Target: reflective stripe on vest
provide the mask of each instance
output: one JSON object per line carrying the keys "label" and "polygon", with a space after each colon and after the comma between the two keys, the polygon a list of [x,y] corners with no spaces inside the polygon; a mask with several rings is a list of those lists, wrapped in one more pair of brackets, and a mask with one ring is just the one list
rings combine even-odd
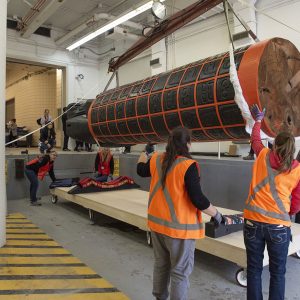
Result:
{"label": "reflective stripe on vest", "polygon": [[[171,222],[154,216],[148,213],[148,219],[153,222],[160,225],[175,229],[186,230],[196,230],[203,229],[203,224],[198,222],[198,217],[196,213],[196,218],[197,224],[182,224],[178,222],[175,212],[173,201],[168,190],[166,185],[162,190],[169,209],[170,214],[171,218]],[[156,162],[156,167],[158,174],[158,180],[149,197],[148,207],[149,207],[154,196],[157,192],[162,186],[161,180],[162,178],[162,173],[161,156],[157,155]],[[178,164],[189,159],[185,158],[178,158],[173,164],[171,168],[168,171],[168,173],[174,169]]]}
{"label": "reflective stripe on vest", "polygon": [[[269,157],[269,153],[265,156],[265,160],[267,168],[267,177],[265,178],[258,184],[254,187],[253,192],[249,197],[246,203],[245,207],[247,210],[259,213],[275,219],[286,221],[290,221],[290,218],[288,213],[285,208],[283,203],[278,194],[275,184],[275,176],[279,174],[278,172],[273,170],[270,165]],[[255,198],[256,194],[264,188],[267,184],[269,184],[271,193],[273,198],[276,202],[277,206],[282,213],[281,214],[279,213],[267,211],[255,205],[250,205],[250,204]]]}

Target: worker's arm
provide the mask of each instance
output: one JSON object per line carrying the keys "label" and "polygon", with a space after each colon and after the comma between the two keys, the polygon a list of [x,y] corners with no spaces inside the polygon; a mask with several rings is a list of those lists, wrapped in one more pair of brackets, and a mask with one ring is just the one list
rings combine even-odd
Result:
{"label": "worker's arm", "polygon": [[190,166],[186,172],[184,179],[187,192],[191,201],[195,207],[202,211],[204,213],[214,218],[216,223],[219,224],[222,222],[222,216],[217,210],[210,202],[207,198],[203,193],[201,188],[199,172],[198,169],[196,161],[195,163],[194,163]]}
{"label": "worker's arm", "polygon": [[137,174],[142,177],[149,177],[151,176],[150,169],[150,162],[151,158],[149,159],[148,160],[148,155],[144,152],[142,152],[139,158],[137,165]]}
{"label": "worker's arm", "polygon": [[49,171],[49,175],[52,181],[55,181],[56,179],[54,172],[54,168],[52,167],[55,165],[52,164]]}
{"label": "worker's arm", "polygon": [[300,212],[300,180],[298,184],[293,190],[291,196],[291,205],[289,214],[292,215],[296,214],[296,213]]}
{"label": "worker's arm", "polygon": [[100,158],[99,159],[99,154],[97,153],[95,160],[94,167],[94,171],[97,172],[98,171],[98,167]]}
{"label": "worker's arm", "polygon": [[264,145],[262,144],[260,132],[261,127],[261,123],[260,121],[256,121],[254,126],[252,130],[251,139],[251,145],[253,150],[256,155],[257,156],[258,156],[260,152],[264,147]]}
{"label": "worker's arm", "polygon": [[113,174],[114,172],[114,159],[115,158],[111,157],[110,164],[110,174]]}
{"label": "worker's arm", "polygon": [[252,130],[251,139],[251,144],[252,148],[257,156],[258,156],[260,152],[264,147],[264,145],[262,144],[260,132],[261,125],[261,121],[263,120],[265,113],[265,109],[264,109],[261,111],[258,106],[257,104],[256,104],[251,107],[251,111],[255,120],[255,124]]}

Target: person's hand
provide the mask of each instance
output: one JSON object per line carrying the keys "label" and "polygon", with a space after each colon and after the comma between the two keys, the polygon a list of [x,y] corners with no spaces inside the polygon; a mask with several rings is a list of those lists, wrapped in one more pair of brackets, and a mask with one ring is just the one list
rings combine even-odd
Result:
{"label": "person's hand", "polygon": [[225,221],[223,216],[218,210],[215,216],[211,218],[211,221],[213,221],[215,225],[216,228],[220,226],[219,225],[223,223],[224,225]]}
{"label": "person's hand", "polygon": [[265,108],[261,111],[258,106],[259,105],[255,104],[251,107],[251,111],[254,117],[255,121],[262,121],[265,115],[265,110],[266,112]]}
{"label": "person's hand", "polygon": [[48,144],[48,140],[47,140],[43,143]]}
{"label": "person's hand", "polygon": [[46,147],[51,148],[51,145],[49,144],[46,145],[48,146]]}
{"label": "person's hand", "polygon": [[147,155],[149,155],[154,152],[154,144],[148,143],[145,148],[145,151]]}

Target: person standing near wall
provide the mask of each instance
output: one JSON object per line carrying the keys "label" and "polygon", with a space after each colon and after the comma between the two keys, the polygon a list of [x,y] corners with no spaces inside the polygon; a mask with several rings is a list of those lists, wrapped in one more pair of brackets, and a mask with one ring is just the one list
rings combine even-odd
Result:
{"label": "person standing near wall", "polygon": [[137,174],[143,177],[151,177],[148,208],[148,226],[151,230],[152,241],[155,258],[153,276],[153,289],[152,294],[158,300],[166,300],[169,295],[168,287],[171,280],[170,300],[186,300],[188,296],[189,277],[193,269],[194,261],[195,241],[204,237],[204,225],[202,221],[201,211],[213,217],[217,227],[223,220],[223,217],[209,201],[202,192],[200,184],[199,169],[198,163],[192,159],[189,151],[191,144],[191,136],[190,131],[186,128],[176,128],[170,134],[166,148],[166,152],[161,154],[155,152],[150,159],[149,155],[153,150],[153,146],[147,145],[144,153],[141,154],[137,165]]}
{"label": "person standing near wall", "polygon": [[27,177],[30,183],[30,204],[33,206],[40,206],[41,204],[37,202],[37,196],[36,196],[39,184],[39,180],[43,180],[46,174],[49,173],[50,178],[54,181],[56,180],[53,167],[54,167],[54,162],[57,157],[57,155],[56,151],[52,150],[51,149],[50,153],[41,158],[37,158],[32,160],[28,162],[25,168],[25,174]]}
{"label": "person standing near wall", "polygon": [[63,149],[63,151],[72,151],[68,148],[69,136],[67,134],[66,127],[67,117],[67,113],[65,113],[67,109],[67,107],[63,107],[63,110],[64,114],[62,116],[62,124],[64,136]]}
{"label": "person standing near wall", "polygon": [[49,109],[45,109],[43,116],[40,119],[40,125],[42,126],[52,121],[52,116],[51,118]]}
{"label": "person standing near wall", "polygon": [[[9,121],[7,125],[8,130],[9,134],[9,142],[10,142],[18,138],[17,128],[18,128],[16,123],[16,119],[13,119]],[[15,143],[10,144],[10,147],[14,147],[12,146],[18,147],[17,142],[13,142]]]}
{"label": "person standing near wall", "polygon": [[264,119],[264,111],[260,111],[257,105],[252,106],[252,112],[256,122],[253,129],[251,137],[252,146],[257,158],[253,166],[253,173],[250,185],[249,196],[246,202],[244,213],[245,222],[244,227],[244,240],[246,248],[247,258],[247,300],[263,300],[261,277],[265,245],[267,245],[269,260],[270,281],[269,290],[269,300],[284,300],[285,288],[285,282],[286,262],[291,235],[291,223],[290,216],[300,211],[300,164],[294,159],[295,147],[295,139],[289,132],[281,132],[276,136],[272,150],[264,147],[261,141],[260,134],[261,121]]}
{"label": "person standing near wall", "polygon": [[114,171],[114,161],[113,156],[109,148],[100,148],[100,149],[96,156],[95,160],[95,164],[96,180],[100,182],[106,182],[108,179],[108,177],[112,177],[112,175]]}

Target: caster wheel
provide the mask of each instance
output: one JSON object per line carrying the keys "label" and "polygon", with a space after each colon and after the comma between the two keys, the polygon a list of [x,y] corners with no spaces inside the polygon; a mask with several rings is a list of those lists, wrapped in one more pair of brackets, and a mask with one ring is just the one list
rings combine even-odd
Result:
{"label": "caster wheel", "polygon": [[149,247],[152,247],[152,241],[151,232],[149,231],[146,232],[147,243]]}
{"label": "caster wheel", "polygon": [[300,259],[300,250],[295,253],[295,257],[298,257],[296,258]]}
{"label": "caster wheel", "polygon": [[247,287],[247,273],[246,269],[240,268],[242,269],[239,269],[236,273],[236,279],[239,285],[243,287]]}
{"label": "caster wheel", "polygon": [[51,198],[51,202],[54,204],[56,204],[58,200],[58,197],[54,195],[52,195]]}

